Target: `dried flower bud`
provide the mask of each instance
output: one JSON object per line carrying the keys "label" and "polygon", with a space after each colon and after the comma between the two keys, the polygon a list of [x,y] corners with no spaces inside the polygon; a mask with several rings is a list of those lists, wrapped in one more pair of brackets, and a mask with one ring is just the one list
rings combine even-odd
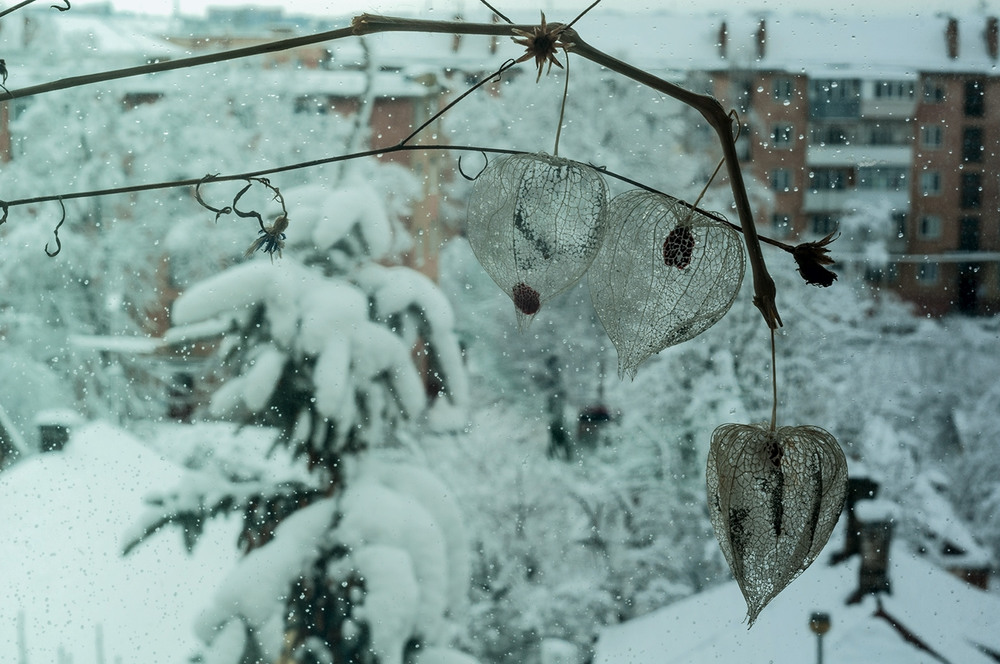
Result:
{"label": "dried flower bud", "polygon": [[798,266],[799,273],[807,283],[822,287],[828,287],[838,278],[837,274],[823,266],[833,264],[834,260],[829,255],[828,245],[836,239],[837,233],[833,232],[817,242],[802,243],[794,247],[793,256]]}

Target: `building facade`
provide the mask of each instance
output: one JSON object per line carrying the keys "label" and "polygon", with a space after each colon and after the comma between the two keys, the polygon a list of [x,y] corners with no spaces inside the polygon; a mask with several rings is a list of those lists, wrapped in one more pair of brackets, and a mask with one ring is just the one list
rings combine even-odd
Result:
{"label": "building facade", "polygon": [[[828,62],[805,61],[783,42],[795,37],[795,20],[758,18],[736,59],[730,54],[731,30],[724,20],[718,28],[716,49],[720,67],[705,67],[710,92],[739,112],[744,130],[739,145],[744,166],[772,195],[756,212],[762,232],[780,238],[815,238],[841,230],[836,254],[882,288],[894,290],[924,313],[938,315],[954,312],[989,315],[1000,310],[1000,77],[996,72],[998,53],[998,19],[989,15],[960,19],[940,16],[924,21],[911,46],[922,54],[910,64],[888,44],[856,39],[855,50],[828,54]],[[816,41],[818,52],[830,51],[830,43],[842,44],[843,29],[864,31],[861,18],[847,23],[828,23],[827,42]],[[768,52],[777,38],[776,53]]]}

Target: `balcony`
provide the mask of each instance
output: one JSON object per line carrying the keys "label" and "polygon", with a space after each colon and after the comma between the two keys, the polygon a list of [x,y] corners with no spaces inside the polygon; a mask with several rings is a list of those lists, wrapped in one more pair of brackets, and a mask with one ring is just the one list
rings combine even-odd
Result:
{"label": "balcony", "polygon": [[887,118],[904,119],[914,117],[917,105],[915,99],[870,98],[861,100],[860,114],[863,119]]}
{"label": "balcony", "polygon": [[812,166],[869,166],[886,165],[909,166],[912,161],[912,147],[907,145],[899,146],[889,146],[879,145],[875,146],[850,144],[848,145],[830,145],[824,146],[810,145],[807,149],[807,165]]}
{"label": "balcony", "polygon": [[843,189],[837,190],[805,191],[802,211],[807,213],[820,212],[831,212],[857,209],[906,211],[909,207],[909,194],[905,191]]}

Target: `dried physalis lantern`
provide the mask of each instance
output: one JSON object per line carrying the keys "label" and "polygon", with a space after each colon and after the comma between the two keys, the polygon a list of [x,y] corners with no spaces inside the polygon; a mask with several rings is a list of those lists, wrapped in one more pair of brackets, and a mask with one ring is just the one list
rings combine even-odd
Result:
{"label": "dried physalis lantern", "polygon": [[597,170],[585,164],[543,154],[518,154],[495,159],[476,180],[469,207],[467,235],[473,250],[485,270],[513,301],[520,325],[529,321],[545,302],[577,282],[593,261],[605,235],[607,215],[607,186]]}
{"label": "dried physalis lantern", "polygon": [[718,542],[747,603],[749,624],[753,624],[763,608],[815,560],[826,543],[841,513],[846,495],[847,471],[845,455],[833,436],[822,428],[807,426],[773,428],[766,424],[724,424],[714,432],[708,457],[707,473],[708,505],[712,523]]}
{"label": "dried physalis lantern", "polygon": [[635,190],[617,196],[609,205],[610,231],[589,272],[589,286],[596,311],[619,356],[619,375],[628,374],[633,377],[639,364],[664,348],[690,339],[717,323],[730,308],[740,288],[745,268],[744,254],[739,236],[730,227],[667,196]]}

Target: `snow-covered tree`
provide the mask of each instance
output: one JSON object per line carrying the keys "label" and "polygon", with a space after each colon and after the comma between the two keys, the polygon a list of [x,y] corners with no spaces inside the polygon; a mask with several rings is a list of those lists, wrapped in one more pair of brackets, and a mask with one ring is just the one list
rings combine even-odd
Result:
{"label": "snow-covered tree", "polygon": [[175,303],[167,339],[183,348],[210,334],[221,334],[222,382],[211,397],[210,415],[274,428],[287,462],[279,473],[265,460],[226,478],[198,471],[175,493],[158,497],[133,543],[169,522],[181,525],[192,544],[205,518],[236,510],[245,519],[240,544],[246,556],[224,581],[199,626],[208,662],[274,661],[392,664],[413,661],[425,649],[447,647],[466,601],[469,567],[462,518],[444,485],[402,451],[399,429],[423,419],[429,409],[438,415],[466,406],[464,372],[450,305],[430,280],[409,268],[379,264],[391,259],[393,226],[377,184],[383,167],[374,162],[359,166],[341,186],[307,185],[282,190],[290,222],[283,259],[273,262],[262,256],[228,269],[187,289]]}

